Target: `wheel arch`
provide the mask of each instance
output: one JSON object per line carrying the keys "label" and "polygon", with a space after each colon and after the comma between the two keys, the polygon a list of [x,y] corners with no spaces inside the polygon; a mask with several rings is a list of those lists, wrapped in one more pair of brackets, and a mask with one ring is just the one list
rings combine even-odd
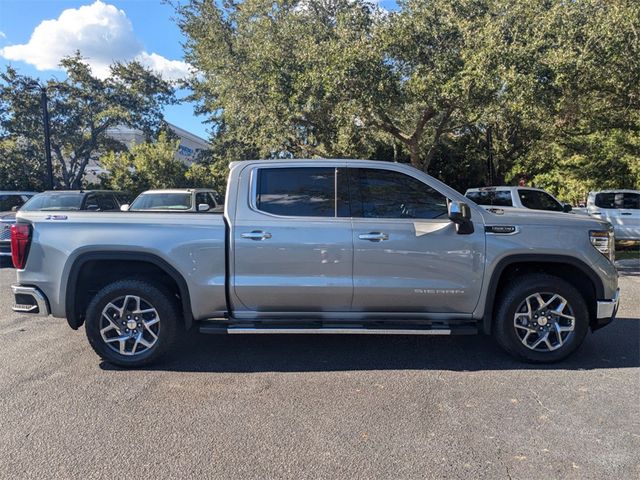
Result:
{"label": "wheel arch", "polygon": [[[189,329],[193,322],[193,317],[188,287],[187,283],[182,274],[166,261],[155,254],[143,252],[117,251],[93,251],[80,254],[74,259],[67,276],[65,296],[65,309],[67,320],[71,328],[78,329],[84,322],[84,311],[92,297],[92,289],[100,288],[114,280],[114,275],[118,275],[125,265],[129,266],[134,265],[139,269],[136,273],[128,276],[130,278],[143,278],[155,284],[162,284],[179,297],[185,328]],[[105,268],[103,275],[98,281],[87,269],[98,266]]]}
{"label": "wheel arch", "polygon": [[[496,265],[492,273],[487,292],[483,320],[483,332],[489,335],[492,331],[495,312],[499,298],[500,287],[514,275],[519,275],[536,272],[541,272],[560,277],[572,284],[578,289],[585,299],[590,317],[590,325],[594,322],[596,315],[596,298],[604,298],[604,284],[597,274],[584,262],[577,258],[566,255],[528,254],[516,254],[501,259]],[[578,274],[575,279],[570,276]]]}

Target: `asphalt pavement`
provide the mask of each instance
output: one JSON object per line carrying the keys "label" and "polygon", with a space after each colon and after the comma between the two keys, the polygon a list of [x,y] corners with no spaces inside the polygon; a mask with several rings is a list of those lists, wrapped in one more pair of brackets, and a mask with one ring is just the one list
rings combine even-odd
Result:
{"label": "asphalt pavement", "polygon": [[640,264],[628,263],[621,270],[622,303],[617,321],[589,336],[582,347],[567,362],[541,367],[514,362],[488,337],[293,336],[206,336],[194,332],[186,334],[172,354],[153,369],[125,371],[100,362],[87,343],[83,329],[74,332],[60,319],[19,316],[12,313],[9,286],[16,276],[12,268],[0,268],[0,478],[257,478],[512,478],[640,479]]}

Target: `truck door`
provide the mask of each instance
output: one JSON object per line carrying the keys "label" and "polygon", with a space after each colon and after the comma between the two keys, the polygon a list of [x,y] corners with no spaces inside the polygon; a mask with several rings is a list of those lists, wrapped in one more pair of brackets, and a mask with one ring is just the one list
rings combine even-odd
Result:
{"label": "truck door", "polygon": [[474,232],[470,234],[457,234],[455,226],[448,218],[446,197],[419,179],[399,171],[382,168],[349,168],[354,250],[354,311],[470,314],[478,302],[483,277],[485,234],[481,219],[476,219]]}
{"label": "truck door", "polygon": [[235,218],[232,230],[233,292],[240,305],[234,305],[234,312],[241,315],[243,310],[250,312],[310,312],[346,312],[350,310],[353,292],[352,271],[353,252],[351,222],[350,218],[340,217],[340,209],[347,205],[339,192],[347,188],[346,179],[339,179],[339,165],[328,164],[327,166],[297,167],[282,165],[257,166],[241,174],[244,178],[249,174],[250,189],[239,190]]}

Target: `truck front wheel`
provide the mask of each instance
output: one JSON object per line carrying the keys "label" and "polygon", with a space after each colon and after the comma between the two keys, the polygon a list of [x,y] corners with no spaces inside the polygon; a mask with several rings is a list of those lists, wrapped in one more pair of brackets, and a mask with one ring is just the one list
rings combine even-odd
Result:
{"label": "truck front wheel", "polygon": [[87,309],[85,323],[86,334],[93,349],[103,360],[116,365],[130,368],[143,366],[153,362],[168,349],[175,339],[178,314],[175,303],[169,293],[143,280],[132,279],[118,281],[108,285],[101,289],[91,301]]}
{"label": "truck front wheel", "polygon": [[496,340],[509,353],[520,359],[536,363],[549,363],[564,359],[579,347],[583,341],[588,330],[589,314],[584,298],[577,289],[562,279],[546,274],[529,274],[513,280],[500,297],[495,319],[494,332]]}

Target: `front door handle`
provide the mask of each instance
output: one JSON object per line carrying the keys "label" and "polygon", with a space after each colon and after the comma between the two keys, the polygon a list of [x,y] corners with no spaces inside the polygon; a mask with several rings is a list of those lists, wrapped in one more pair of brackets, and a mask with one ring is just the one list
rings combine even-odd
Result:
{"label": "front door handle", "polygon": [[389,239],[389,235],[387,233],[381,232],[368,232],[370,233],[360,234],[358,237],[359,239],[371,241],[376,242],[384,241]]}
{"label": "front door handle", "polygon": [[629,216],[633,214],[629,212],[621,212],[620,215]]}
{"label": "front door handle", "polygon": [[260,230],[253,230],[255,231],[242,233],[241,236],[243,238],[250,239],[258,241],[264,240],[272,238],[272,237],[271,233],[262,231]]}

